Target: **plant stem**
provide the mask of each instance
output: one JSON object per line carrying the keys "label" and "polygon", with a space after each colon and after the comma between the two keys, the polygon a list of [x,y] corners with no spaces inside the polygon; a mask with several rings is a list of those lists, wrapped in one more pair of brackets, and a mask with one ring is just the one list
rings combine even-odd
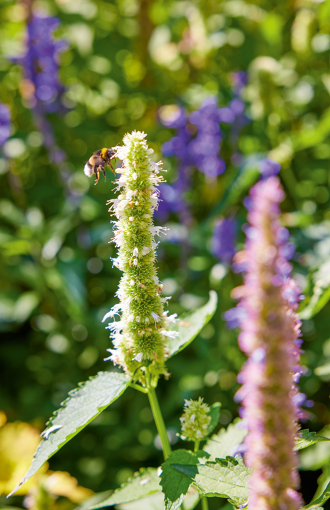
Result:
{"label": "plant stem", "polygon": [[194,446],[194,452],[198,451],[200,442],[200,440],[196,440]]}
{"label": "plant stem", "polygon": [[164,457],[165,461],[171,453],[171,448],[168,437],[164,421],[161,412],[156,394],[155,389],[149,386],[148,389],[148,395],[150,403],[151,408],[157,429],[159,435],[161,439]]}
{"label": "plant stem", "polygon": [[208,503],[207,498],[205,495],[203,498],[202,496],[201,502],[202,510],[208,510]]}
{"label": "plant stem", "polygon": [[148,393],[148,390],[145,388],[137,384],[133,383],[129,383],[129,387],[131,387],[143,393]]}

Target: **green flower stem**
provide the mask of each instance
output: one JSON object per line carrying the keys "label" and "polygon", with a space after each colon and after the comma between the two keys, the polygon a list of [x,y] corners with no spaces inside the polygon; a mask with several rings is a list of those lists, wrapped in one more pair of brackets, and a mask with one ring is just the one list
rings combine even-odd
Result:
{"label": "green flower stem", "polygon": [[148,395],[150,403],[151,408],[157,429],[159,435],[161,439],[164,457],[165,461],[171,453],[171,448],[167,434],[165,425],[159,405],[156,393],[154,387],[148,386]]}
{"label": "green flower stem", "polygon": [[201,502],[202,510],[208,510],[208,501],[206,496],[204,496],[203,498],[202,496]]}
{"label": "green flower stem", "polygon": [[200,443],[200,440],[195,440],[194,448],[194,452],[198,451]]}
{"label": "green flower stem", "polygon": [[146,394],[147,392],[148,394],[148,390],[145,388],[137,384],[133,383],[129,383],[129,387],[133,388],[141,392]]}

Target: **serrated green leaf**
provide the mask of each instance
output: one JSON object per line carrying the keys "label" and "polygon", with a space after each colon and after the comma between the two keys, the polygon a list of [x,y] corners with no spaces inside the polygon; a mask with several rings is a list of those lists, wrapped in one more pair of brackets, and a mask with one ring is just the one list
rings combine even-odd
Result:
{"label": "serrated green leaf", "polygon": [[159,492],[147,496],[135,501],[129,501],[131,502],[121,504],[116,506],[116,510],[165,510],[164,497],[163,493]]}
{"label": "serrated green leaf", "polygon": [[217,402],[210,406],[210,411],[206,414],[211,417],[211,421],[208,425],[206,432],[207,432],[207,435],[211,434],[215,427],[218,425],[219,421],[220,413],[221,403]]}
{"label": "serrated green leaf", "polygon": [[[122,510],[165,510],[164,495],[160,492],[148,496],[135,501],[118,505],[115,509]],[[199,502],[200,497],[199,493],[195,488],[191,487],[185,499],[184,504],[184,510],[193,510]]]}
{"label": "serrated green leaf", "polygon": [[295,439],[295,445],[294,450],[297,451],[301,450],[319,442],[324,441],[330,441],[330,439],[326,437],[320,435],[315,432],[311,432],[307,429],[305,429],[300,431],[298,436]]}
{"label": "serrated green leaf", "polygon": [[235,452],[236,447],[242,443],[247,433],[247,429],[242,427],[242,420],[237,419],[225,429],[221,429],[218,433],[214,435],[208,440],[203,449],[210,454],[210,459],[213,460],[217,458],[224,458],[228,456],[233,456]]}
{"label": "serrated green leaf", "polygon": [[228,499],[229,502],[235,506],[244,505],[248,499],[250,470],[244,465],[241,455],[234,458],[228,456],[226,459],[218,459],[214,462],[210,461],[198,466],[198,474],[195,476],[194,481],[198,489],[204,494],[210,497],[214,496]]}
{"label": "serrated green leaf", "polygon": [[162,465],[161,481],[160,484],[162,486],[165,499],[165,510],[175,510],[180,507],[186,496],[197,472],[197,466],[199,462],[199,457],[208,456],[205,452],[199,452],[193,453],[187,450],[175,450]]}
{"label": "serrated green leaf", "polygon": [[217,305],[217,293],[211,290],[209,301],[202,307],[197,310],[179,318],[179,319],[176,323],[171,325],[171,331],[175,331],[179,333],[179,337],[172,339],[168,338],[167,345],[170,357],[182,350],[191,343],[202,329],[214,315]]}
{"label": "serrated green leaf", "polygon": [[95,377],[91,378],[70,393],[68,398],[61,404],[61,408],[55,412],[53,416],[47,424],[48,426],[42,434],[43,439],[39,445],[36,451],[29,470],[14,490],[10,493],[8,497],[15,493],[18,488],[37,472],[42,465],[79,432],[124,392],[130,380],[125,374],[117,372],[99,372]]}
{"label": "serrated green leaf", "polygon": [[111,496],[90,508],[97,509],[113,505],[131,502],[155,493],[161,492],[160,481],[157,468],[142,468],[139,472],[135,473],[133,477],[123,484],[120,488],[116,489]]}
{"label": "serrated green leaf", "polygon": [[84,500],[76,506],[74,510],[90,510],[91,507],[104,500],[110,496],[113,492],[112,490],[107,490],[109,491],[105,491],[98,493],[94,494],[90,497]]}
{"label": "serrated green leaf", "polygon": [[[300,461],[301,467],[305,470],[316,470],[320,469],[325,466],[329,463],[330,455],[330,442],[320,442],[313,445],[309,448],[305,450],[300,453]],[[330,426],[328,425],[319,432],[321,436],[330,438]]]}
{"label": "serrated green leaf", "polygon": [[204,495],[211,497],[220,497],[228,499],[230,503],[236,506],[245,504],[247,501],[249,488],[248,483],[250,471],[244,464],[242,459],[239,455],[235,458],[229,457],[212,461],[200,462],[201,452],[192,453],[185,450],[177,450],[172,454],[162,466],[163,472],[161,476],[161,483],[165,497],[165,506],[166,510],[175,510],[182,504],[191,484],[193,484]]}
{"label": "serrated green leaf", "polygon": [[305,509],[312,510],[317,508],[319,510],[322,504],[324,504],[330,497],[330,484],[329,482],[327,486],[325,489],[319,498],[318,498],[302,508]]}
{"label": "serrated green leaf", "polygon": [[322,263],[316,271],[314,270],[310,273],[311,285],[311,295],[306,294],[306,300],[303,302],[307,304],[299,313],[301,319],[310,319],[316,315],[328,302],[330,298],[330,260],[325,261],[327,262]]}
{"label": "serrated green leaf", "polygon": [[312,501],[320,497],[330,482],[330,463],[328,463],[323,467],[321,475],[319,476],[317,480],[318,486]]}

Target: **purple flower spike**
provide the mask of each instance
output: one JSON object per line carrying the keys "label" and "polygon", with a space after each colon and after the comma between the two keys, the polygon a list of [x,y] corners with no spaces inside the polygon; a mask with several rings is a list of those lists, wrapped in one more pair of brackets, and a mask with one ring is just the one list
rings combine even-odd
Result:
{"label": "purple flower spike", "polygon": [[6,142],[10,135],[10,113],[8,108],[4,105],[0,103],[0,146],[4,145],[5,141]]}
{"label": "purple flower spike", "polygon": [[183,224],[189,224],[191,220],[191,213],[183,195],[190,186],[190,179],[191,169],[193,162],[188,149],[192,136],[186,128],[188,119],[183,109],[175,105],[172,105],[161,108],[159,113],[161,122],[167,127],[176,128],[176,136],[172,137],[169,141],[163,144],[162,149],[164,156],[170,156],[175,155],[179,159],[178,176],[177,180],[171,185],[161,184],[159,188],[162,196],[162,200],[159,204],[158,211],[154,212],[164,223],[168,218],[169,214],[176,212]]}
{"label": "purple flower spike", "polygon": [[206,175],[210,177],[215,177],[225,172],[225,164],[223,160],[218,157],[223,136],[218,122],[233,122],[235,117],[229,108],[218,108],[215,96],[205,99],[200,109],[192,114],[190,120],[192,124],[196,125],[198,129],[198,133],[196,138],[189,143],[189,153],[196,167]]}
{"label": "purple flower spike", "polygon": [[212,240],[212,252],[219,260],[228,265],[231,264],[233,257],[235,253],[236,229],[236,220],[233,218],[227,218],[221,220],[215,224]]}
{"label": "purple flower spike", "polygon": [[260,166],[260,171],[262,176],[262,180],[272,176],[275,176],[280,172],[281,166],[280,164],[276,162],[266,158],[261,161]]}
{"label": "purple flower spike", "polygon": [[24,91],[24,95],[29,101],[32,107],[42,107],[43,111],[48,112],[53,112],[59,110],[59,99],[64,90],[64,88],[60,81],[58,73],[59,69],[58,60],[59,53],[68,47],[65,41],[54,41],[53,33],[60,21],[57,18],[34,14],[31,21],[27,27],[26,40],[26,53],[21,57],[14,60],[23,66],[25,78],[25,83],[21,86]]}
{"label": "purple flower spike", "polygon": [[300,365],[300,321],[296,313],[300,296],[300,289],[290,277],[290,270],[286,267],[288,255],[285,248],[288,234],[279,224],[279,204],[285,197],[278,177],[270,177],[256,184],[250,192],[247,235],[245,252],[236,253],[237,264],[245,264],[244,285],[233,290],[233,297],[239,300],[236,317],[233,309],[226,312],[229,320],[238,322],[237,318],[243,318],[240,325],[239,346],[249,356],[238,379],[243,383],[237,397],[242,403],[242,414],[248,425],[248,433],[245,443],[247,450],[245,457],[247,463],[251,468],[249,508],[256,510],[271,510],[275,509],[298,510],[303,505],[300,495],[294,490],[298,487],[297,456],[293,450],[295,435],[298,429],[297,420],[303,415],[299,406],[305,403],[305,395],[300,393],[295,384],[303,370]]}

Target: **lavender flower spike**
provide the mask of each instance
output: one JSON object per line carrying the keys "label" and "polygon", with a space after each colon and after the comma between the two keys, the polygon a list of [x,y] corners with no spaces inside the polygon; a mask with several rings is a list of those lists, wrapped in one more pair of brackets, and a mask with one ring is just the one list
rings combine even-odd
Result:
{"label": "lavender flower spike", "polygon": [[250,193],[251,201],[248,216],[250,226],[246,231],[247,237],[245,255],[246,271],[244,285],[233,290],[233,297],[240,299],[239,306],[244,308],[246,313],[239,339],[239,346],[249,357],[238,379],[244,383],[237,395],[243,406],[243,413],[248,426],[246,461],[252,469],[250,484],[251,489],[249,503],[250,510],[298,510],[303,504],[300,495],[294,490],[298,487],[297,457],[293,449],[299,414],[298,405],[301,404],[295,384],[299,370],[299,322],[295,313],[300,293],[290,277],[291,266],[281,254],[281,250],[287,241],[287,237],[278,220],[279,212],[279,204],[285,197],[278,177],[270,177],[254,185]]}
{"label": "lavender flower spike", "polygon": [[8,108],[4,105],[0,103],[0,146],[1,146],[6,142],[10,135],[10,113]]}
{"label": "lavender flower spike", "polygon": [[235,253],[236,229],[236,219],[232,218],[225,218],[221,220],[216,223],[214,228],[212,240],[212,252],[219,260],[228,265],[230,265],[233,257]]}

